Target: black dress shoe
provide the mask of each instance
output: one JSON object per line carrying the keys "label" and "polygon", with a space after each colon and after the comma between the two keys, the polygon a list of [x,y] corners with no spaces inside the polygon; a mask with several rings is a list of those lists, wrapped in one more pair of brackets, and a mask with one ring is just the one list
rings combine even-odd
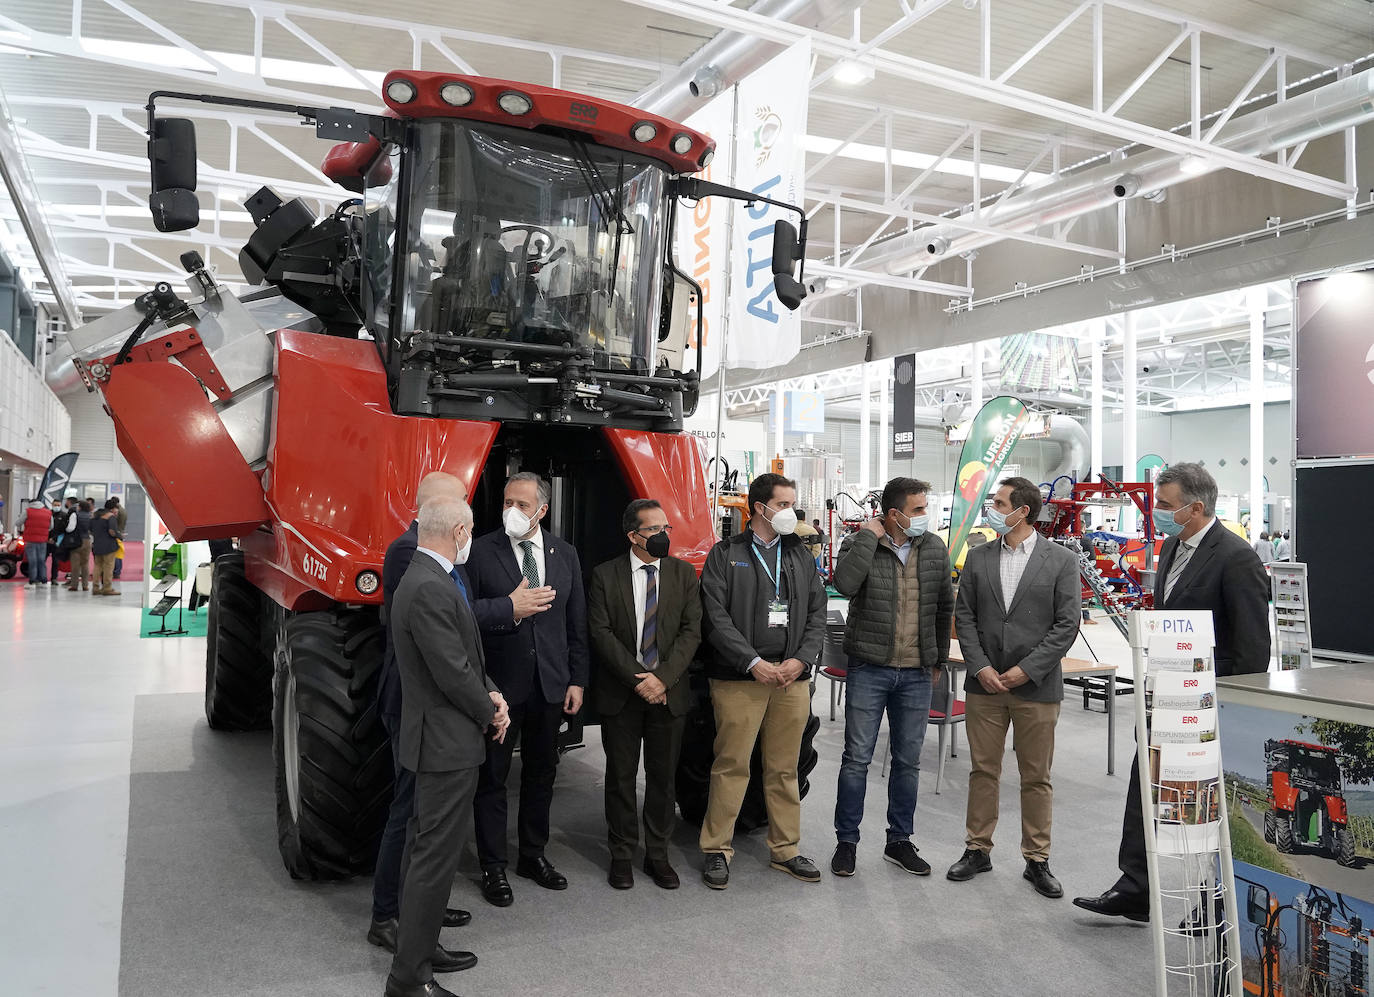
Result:
{"label": "black dress shoe", "polygon": [[652,879],[656,885],[663,889],[673,890],[680,888],[680,879],[677,873],[666,859],[657,859],[646,857],[644,863],[644,870]]}
{"label": "black dress shoe", "polygon": [[514,895],[506,876],[504,870],[489,870],[483,872],[481,890],[484,899],[490,904],[500,907],[507,907],[514,903]]}
{"label": "black dress shoe", "polygon": [[418,986],[409,986],[398,983],[392,977],[388,976],[384,992],[384,997],[459,997],[457,995],[443,987],[432,979],[428,983]]}
{"label": "black dress shoe", "polygon": [[373,920],[367,935],[367,942],[393,953],[396,951],[398,924],[396,917],[384,920]]}
{"label": "black dress shoe", "polygon": [[465,926],[471,922],[472,918],[472,914],[467,910],[452,908],[448,908],[445,912],[442,924],[445,927],[460,927]]}
{"label": "black dress shoe", "polygon": [[634,882],[632,862],[628,859],[612,859],[608,876],[608,882],[611,887],[618,890],[627,890],[633,888]]}
{"label": "black dress shoe", "polygon": [[1038,893],[1048,898],[1055,899],[1062,898],[1063,894],[1062,886],[1049,870],[1047,861],[1028,860],[1022,877],[1031,882]]}
{"label": "black dress shoe", "polygon": [[947,879],[954,881],[966,881],[972,879],[975,875],[992,870],[992,864],[987,853],[979,849],[967,848],[961,857],[947,870]]}
{"label": "black dress shoe", "polygon": [[435,973],[453,973],[470,969],[476,965],[478,960],[475,954],[466,951],[448,950],[437,944],[431,960],[431,970]]}
{"label": "black dress shoe", "polygon": [[516,874],[521,877],[533,880],[540,886],[546,889],[559,891],[567,889],[568,884],[567,879],[552,866],[544,856],[534,858],[522,856],[517,862],[516,869]]}
{"label": "black dress shoe", "polygon": [[1139,922],[1148,922],[1150,918],[1148,899],[1142,896],[1123,893],[1115,889],[1110,889],[1097,897],[1075,897],[1072,902],[1075,906],[1104,916],[1118,916]]}

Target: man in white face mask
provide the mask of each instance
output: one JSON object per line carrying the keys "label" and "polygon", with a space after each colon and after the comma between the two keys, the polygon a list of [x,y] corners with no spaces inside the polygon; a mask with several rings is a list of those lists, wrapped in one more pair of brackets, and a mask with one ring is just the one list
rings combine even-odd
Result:
{"label": "man in white face mask", "polygon": [[[934,693],[948,659],[954,600],[946,545],[928,530],[928,482],[902,476],[889,481],[882,492],[883,517],[872,519],[844,541],[834,572],[834,585],[849,599],[844,648],[849,660],[845,705],[845,747],[839,775],[835,819],[837,846],[830,866],[835,876],[854,876],[868,773],[884,712],[889,718],[893,764],[889,778],[885,860],[914,875],[927,876],[932,870],[912,843],[922,749]],[[937,709],[945,709],[943,690]]]}
{"label": "man in white face mask", "polygon": [[[498,598],[512,591],[549,594],[539,611],[522,617],[517,612],[502,620],[482,619],[483,642],[492,677],[510,704],[512,724],[519,736],[522,757],[516,874],[551,890],[567,889],[567,880],[544,856],[550,832],[550,810],[558,761],[558,735],[562,722],[580,711],[590,668],[583,575],[577,550],[541,527],[549,508],[550,488],[538,475],[524,471],[511,476],[505,485],[501,528],[476,539],[466,568],[477,600]],[[508,906],[515,900],[507,875],[507,784],[515,738],[489,745],[474,803],[478,854],[483,873],[482,894],[491,905]]]}

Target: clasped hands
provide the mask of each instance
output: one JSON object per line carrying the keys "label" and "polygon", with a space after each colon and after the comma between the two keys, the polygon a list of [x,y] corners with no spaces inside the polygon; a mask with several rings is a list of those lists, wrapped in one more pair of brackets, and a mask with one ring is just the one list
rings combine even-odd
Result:
{"label": "clasped hands", "polygon": [[1000,674],[992,666],[986,666],[976,673],[976,677],[986,692],[992,694],[1008,692],[1017,687],[1025,684],[1030,680],[1019,664]]}
{"label": "clasped hands", "polygon": [[764,684],[777,686],[785,690],[805,672],[805,664],[797,658],[789,658],[777,663],[761,660],[750,669],[750,674],[755,680]]}

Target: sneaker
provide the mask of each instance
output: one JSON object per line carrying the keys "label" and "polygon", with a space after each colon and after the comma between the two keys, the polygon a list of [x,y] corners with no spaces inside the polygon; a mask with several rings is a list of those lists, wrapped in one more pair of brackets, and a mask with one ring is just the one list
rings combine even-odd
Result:
{"label": "sneaker", "polygon": [[717,890],[723,890],[727,888],[729,883],[729,869],[728,862],[723,853],[713,852],[706,854],[703,867],[702,880],[708,887]]}
{"label": "sneaker", "polygon": [[947,879],[954,881],[966,881],[971,879],[977,874],[991,871],[992,864],[987,853],[977,849],[967,848],[959,860],[954,863],[947,872]]}
{"label": "sneaker", "polygon": [[772,860],[769,865],[774,869],[785,872],[794,878],[804,882],[815,883],[821,880],[821,872],[810,859],[799,855],[785,861]]}
{"label": "sneaker", "polygon": [[909,840],[902,840],[889,843],[884,850],[884,856],[885,860],[898,866],[910,874],[920,876],[928,876],[931,872],[931,867],[927,862],[919,857],[918,851]]}
{"label": "sneaker", "polygon": [[855,875],[856,851],[856,844],[852,842],[838,841],[830,866],[833,875],[844,877],[849,877]]}

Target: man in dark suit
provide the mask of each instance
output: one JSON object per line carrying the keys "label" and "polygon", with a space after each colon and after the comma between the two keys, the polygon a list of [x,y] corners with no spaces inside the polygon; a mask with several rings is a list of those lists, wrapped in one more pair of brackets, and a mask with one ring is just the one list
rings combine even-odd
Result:
{"label": "man in dark suit", "polygon": [[[401,766],[399,755],[399,734],[402,712],[402,689],[395,656],[395,643],[389,632],[395,593],[414,556],[418,539],[418,522],[412,521],[408,530],[391,543],[386,552],[382,575],[384,600],[383,621],[387,626],[387,639],[377,692],[379,717],[391,740],[394,768],[393,799],[379,848],[374,876],[372,921],[367,937],[369,942],[390,951],[395,952],[402,864],[408,823],[414,811],[415,773]],[[530,589],[523,583],[508,596],[470,602],[480,625],[530,613],[553,599],[550,589]],[[416,508],[442,497],[466,502],[467,490],[461,479],[440,470],[425,475],[417,485]],[[464,926],[472,920],[470,912],[455,908],[445,912],[444,927]],[[467,585],[464,566],[456,568]]]}
{"label": "man in dark suit", "polygon": [[[1169,610],[1204,610],[1213,612],[1215,673],[1219,676],[1265,672],[1269,668],[1271,651],[1268,613],[1269,581],[1262,562],[1247,542],[1224,527],[1215,517],[1217,483],[1199,463],[1181,463],[1167,468],[1157,479],[1153,518],[1156,530],[1168,537],[1161,551],[1154,593],[1154,607]],[[1076,897],[1073,904],[1096,913],[1142,921],[1149,921],[1149,888],[1138,767],[1132,764],[1119,853],[1120,878],[1112,888],[1097,897]]]}
{"label": "man in dark suit", "polygon": [[[467,569],[477,601],[509,593],[514,585],[553,589],[553,599],[540,611],[524,619],[514,614],[483,626],[483,643],[493,679],[511,706],[512,725],[518,733],[522,754],[516,874],[554,891],[567,889],[567,880],[545,857],[558,755],[557,736],[565,715],[572,716],[580,710],[589,670],[585,597],[580,559],[571,544],[546,532],[540,525],[549,508],[549,487],[537,474],[521,472],[511,476],[504,489],[503,528],[477,539]],[[483,872],[482,895],[491,904],[504,907],[513,903],[514,895],[507,878],[507,783],[514,745],[514,739],[490,745],[481,771],[475,802],[477,851]]]}
{"label": "man in dark suit", "polygon": [[1057,723],[1063,698],[1062,659],[1078,635],[1081,613],[1081,586],[1075,553],[1037,534],[1034,528],[1043,504],[1039,486],[1022,476],[1001,481],[985,519],[1001,539],[970,550],[961,576],[954,618],[965,663],[966,727],[972,764],[966,810],[966,850],[947,872],[947,879],[963,882],[991,869],[990,853],[999,813],[1000,778],[1008,728],[1012,728],[1020,781],[1021,851],[1025,864],[1023,875],[1043,897],[1059,899],[1064,889],[1049,869],[1053,800],[1051,777]]}
{"label": "man in dark suit", "polygon": [[645,776],[643,819],[646,855],[644,870],[663,889],[677,889],[681,882],[668,860],[667,848],[674,820],[675,778],[685,721],[692,699],[685,675],[699,644],[702,612],[696,571],[690,564],[669,556],[671,526],[658,501],[640,498],[628,504],[621,523],[631,550],[598,566],[592,573],[588,603],[589,635],[597,666],[597,702],[606,757],[605,805],[611,861],[608,883],[617,890],[633,887],[633,858],[638,842],[636,784],[642,746]]}
{"label": "man in dark suit", "polygon": [[[419,512],[416,554],[395,593],[391,628],[403,690],[399,736],[401,765],[415,775],[415,803],[408,830],[396,951],[385,987],[386,997],[444,997],[451,993],[434,982],[435,959],[454,956],[437,944],[449,896],[467,834],[478,767],[485,757],[485,731],[500,743],[511,723],[505,702],[486,673],[478,625],[456,564],[466,560],[472,544],[472,512],[464,501],[444,497],[424,504]],[[471,956],[452,969],[467,968],[477,961]]]}

